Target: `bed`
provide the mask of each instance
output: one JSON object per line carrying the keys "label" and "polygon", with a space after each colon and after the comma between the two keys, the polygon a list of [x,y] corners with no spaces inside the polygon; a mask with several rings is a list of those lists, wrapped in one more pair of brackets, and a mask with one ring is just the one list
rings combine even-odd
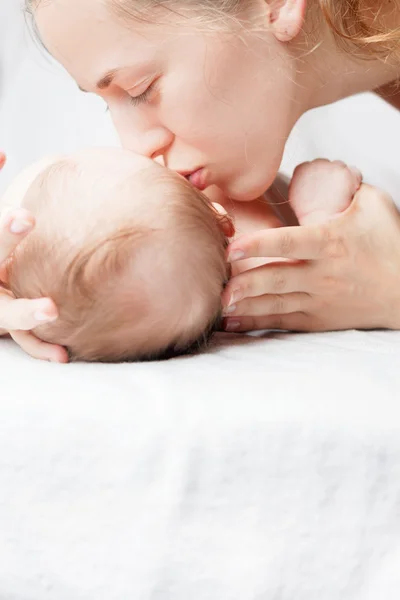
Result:
{"label": "bed", "polygon": [[[400,585],[400,332],[352,332],[302,335],[269,333],[259,336],[219,335],[207,354],[160,363],[109,365],[56,365],[33,361],[8,340],[0,340],[0,600],[9,600],[393,600],[398,600]],[[0,194],[18,169],[46,152],[71,150],[82,145],[118,143],[100,100],[79,93],[66,74],[49,60],[26,33],[16,0],[2,0],[0,11],[0,147],[9,153],[8,167],[0,177]],[[383,187],[399,199],[400,182],[397,142],[400,137],[400,116],[373,95],[363,95],[303,117],[288,143],[282,170],[289,174],[297,162],[319,156],[340,158],[361,167],[367,181]]]}

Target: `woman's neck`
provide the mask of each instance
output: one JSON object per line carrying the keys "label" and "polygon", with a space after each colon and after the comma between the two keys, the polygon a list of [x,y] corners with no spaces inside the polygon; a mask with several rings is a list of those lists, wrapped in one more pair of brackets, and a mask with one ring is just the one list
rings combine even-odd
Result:
{"label": "woman's neck", "polygon": [[[327,104],[358,93],[374,90],[400,77],[400,62],[379,60],[360,56],[360,50],[345,49],[338,44],[329,27],[320,14],[319,40],[313,40],[306,25],[304,34],[294,42],[290,51],[295,59],[294,63],[296,68],[295,77],[298,91],[296,100],[302,107],[302,112]],[[315,14],[313,14],[314,26],[315,28]]]}

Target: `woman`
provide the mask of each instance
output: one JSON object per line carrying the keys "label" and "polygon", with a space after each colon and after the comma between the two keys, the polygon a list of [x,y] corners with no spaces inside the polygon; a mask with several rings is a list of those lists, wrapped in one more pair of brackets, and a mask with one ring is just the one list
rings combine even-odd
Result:
{"label": "woman", "polygon": [[[82,90],[98,94],[106,101],[123,145],[152,158],[162,157],[166,166],[183,174],[200,190],[216,184],[226,196],[238,201],[254,200],[269,187],[277,174],[288,135],[299,117],[308,110],[362,91],[379,89],[396,105],[397,97],[389,85],[399,77],[400,59],[396,53],[400,38],[400,6],[396,0],[199,0],[193,3],[188,0],[28,0],[38,31],[48,51],[65,66]],[[326,225],[262,231],[234,243],[229,251],[232,262],[247,257],[282,257],[294,260],[273,268],[269,265],[243,273],[232,279],[225,299],[237,307],[226,323],[230,330],[244,331],[253,329],[278,328],[310,331],[355,328],[400,328],[400,217],[390,197],[378,190],[363,185],[348,212]],[[276,315],[266,314],[266,299],[275,296]],[[9,328],[8,316],[15,303],[11,303],[2,312],[1,326]]]}

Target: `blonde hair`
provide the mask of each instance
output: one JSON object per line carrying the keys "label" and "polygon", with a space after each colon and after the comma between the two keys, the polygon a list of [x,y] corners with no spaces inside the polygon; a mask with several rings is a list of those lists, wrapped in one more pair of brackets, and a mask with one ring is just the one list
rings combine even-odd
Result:
{"label": "blonde hair", "polygon": [[[376,0],[376,11],[372,19],[366,20],[365,16],[371,9],[371,0],[313,0],[319,6],[326,21],[339,43],[348,51],[358,51],[364,57],[388,59],[391,55],[396,55],[400,53],[400,27],[390,27],[391,15],[381,16],[382,10],[380,3]],[[177,16],[202,15],[210,26],[217,27],[226,20],[228,16],[239,22],[243,0],[202,0],[191,2],[179,0],[109,0],[111,9],[118,16],[126,18],[134,18],[138,20],[151,20],[155,9],[166,9],[172,12]],[[24,0],[30,13],[40,4],[52,0]],[[393,12],[400,11],[400,0],[392,0]],[[182,12],[186,9],[191,12]]]}
{"label": "blonde hair", "polygon": [[[387,59],[392,55],[400,55],[400,27],[393,28],[389,26],[393,15],[382,16],[382,7],[379,2],[375,2],[376,6],[376,11],[372,19],[365,19],[366,12],[371,9],[371,0],[318,0],[324,17],[338,41],[344,48],[361,50],[362,56],[366,57]],[[400,12],[400,0],[392,0],[392,13]]]}
{"label": "blonde hair", "polygon": [[[18,247],[8,267],[8,287],[17,298],[52,297],[59,310],[59,319],[54,323],[38,327],[34,332],[40,339],[67,347],[72,360],[99,361],[158,360],[196,351],[204,347],[221,321],[221,294],[228,277],[228,267],[225,256],[227,241],[220,228],[217,215],[203,196],[184,180],[160,168],[160,176],[143,172],[143,185],[159,205],[159,227],[149,225],[149,218],[132,218],[132,210],[122,210],[117,220],[110,223],[94,216],[88,219],[84,211],[76,217],[74,230],[62,221],[79,206],[71,198],[81,198],[87,191],[78,168],[67,159],[52,165],[37,177],[27,193],[24,204],[36,214],[37,224],[35,229]],[[103,181],[93,182],[93,191],[102,186]],[[108,202],[117,202],[114,193]]]}

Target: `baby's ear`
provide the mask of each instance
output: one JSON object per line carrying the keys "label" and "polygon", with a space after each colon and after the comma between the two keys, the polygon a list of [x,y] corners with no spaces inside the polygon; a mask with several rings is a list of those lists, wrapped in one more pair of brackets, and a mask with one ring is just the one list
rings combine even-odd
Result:
{"label": "baby's ear", "polygon": [[229,238],[233,237],[235,234],[235,227],[233,221],[224,208],[220,204],[213,202],[212,204],[214,208],[218,214],[218,222],[221,229],[225,236]]}
{"label": "baby's ear", "polygon": [[269,23],[273,33],[278,41],[283,42],[288,42],[297,37],[301,30],[304,22],[307,0],[265,0],[269,6]]}
{"label": "baby's ear", "polygon": [[231,218],[226,214],[226,215],[221,217],[220,224],[221,229],[226,237],[230,238],[234,237],[235,233],[235,227],[233,222]]}

